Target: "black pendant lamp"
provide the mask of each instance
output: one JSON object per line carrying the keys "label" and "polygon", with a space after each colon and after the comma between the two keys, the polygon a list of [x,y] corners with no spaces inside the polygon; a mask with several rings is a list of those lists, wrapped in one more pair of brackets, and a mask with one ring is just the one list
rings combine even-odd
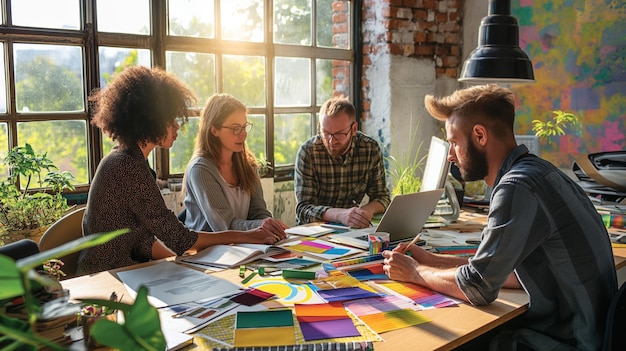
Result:
{"label": "black pendant lamp", "polygon": [[511,15],[511,9],[510,0],[489,0],[489,6],[488,15],[482,19],[478,36],[478,46],[464,63],[459,81],[469,83],[486,83],[490,82],[511,83],[530,83],[535,82],[532,63],[527,55],[519,46],[519,28],[516,18]]}

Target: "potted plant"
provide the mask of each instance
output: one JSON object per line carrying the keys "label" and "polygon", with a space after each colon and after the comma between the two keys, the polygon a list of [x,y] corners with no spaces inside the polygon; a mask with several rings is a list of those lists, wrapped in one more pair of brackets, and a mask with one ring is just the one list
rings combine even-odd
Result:
{"label": "potted plant", "polygon": [[[37,292],[42,289],[63,290],[55,278],[51,279],[45,274],[40,274],[35,271],[36,268],[49,261],[84,249],[102,244],[120,235],[127,233],[128,229],[121,229],[110,233],[89,235],[46,251],[15,261],[6,256],[0,255],[0,307],[6,306],[9,301],[23,299],[24,318],[17,318],[9,315],[6,308],[0,308],[0,347],[4,349],[35,350],[42,347],[53,350],[67,350],[68,347],[49,340],[36,332],[37,321],[45,309]],[[157,310],[147,301],[147,288],[141,287],[133,305],[126,304],[111,300],[89,299],[80,300],[90,306],[102,306],[108,309],[121,311],[124,316],[124,325],[104,318],[94,323],[90,332],[99,344],[124,351],[137,350],[164,350],[166,343],[161,328]],[[57,311],[60,306],[55,306]],[[115,338],[109,337],[115,334]]]}
{"label": "potted plant", "polygon": [[74,190],[71,182],[74,178],[71,173],[65,171],[59,172],[53,162],[45,154],[37,154],[29,143],[24,146],[16,147],[9,151],[3,161],[8,168],[9,176],[0,182],[0,237],[5,244],[25,238],[30,238],[37,241],[47,227],[63,216],[69,208],[66,199],[61,195],[64,189]]}
{"label": "potted plant", "polygon": [[392,196],[417,192],[421,190],[421,178],[417,176],[417,171],[421,169],[427,155],[419,156],[423,142],[420,142],[414,151],[414,143],[417,139],[417,132],[419,128],[419,123],[411,133],[408,149],[403,150],[396,158],[392,155],[387,156],[386,159],[389,164],[388,175],[391,179],[392,187],[391,192]]}
{"label": "potted plant", "polygon": [[551,144],[552,142],[552,137],[564,135],[567,128],[572,128],[576,130],[580,128],[580,121],[578,117],[572,113],[566,112],[559,110],[555,110],[551,112],[555,115],[550,119],[544,122],[539,120],[532,120],[531,122],[533,126],[532,130],[538,138],[544,140]]}

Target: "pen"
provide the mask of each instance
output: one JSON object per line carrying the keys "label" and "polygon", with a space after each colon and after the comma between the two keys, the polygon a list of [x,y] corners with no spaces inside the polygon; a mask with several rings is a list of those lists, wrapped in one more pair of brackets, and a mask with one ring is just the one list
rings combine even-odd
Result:
{"label": "pen", "polygon": [[413,245],[421,238],[422,232],[421,232],[416,235],[416,236],[407,246],[403,248],[401,252],[402,254],[406,254],[406,253],[412,245]]}

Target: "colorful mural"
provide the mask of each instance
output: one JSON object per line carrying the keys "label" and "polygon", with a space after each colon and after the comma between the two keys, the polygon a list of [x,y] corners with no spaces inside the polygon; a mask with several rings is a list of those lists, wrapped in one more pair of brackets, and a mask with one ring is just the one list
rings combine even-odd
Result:
{"label": "colorful mural", "polygon": [[520,28],[520,46],[529,56],[533,62],[536,84],[510,85],[517,97],[516,134],[533,134],[531,120],[538,119],[544,121],[553,116],[552,110],[561,110],[573,113],[580,117],[582,124],[580,129],[568,130],[566,135],[554,138],[549,141],[541,141],[540,155],[560,167],[571,169],[572,155],[605,151],[626,150],[626,0],[512,0],[512,13],[518,20]]}

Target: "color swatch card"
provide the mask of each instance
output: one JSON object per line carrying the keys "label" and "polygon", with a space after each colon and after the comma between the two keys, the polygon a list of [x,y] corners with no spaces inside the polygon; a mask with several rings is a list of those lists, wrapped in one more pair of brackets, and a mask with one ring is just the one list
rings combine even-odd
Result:
{"label": "color swatch card", "polygon": [[288,309],[282,309],[280,310],[271,310],[248,312],[238,312],[236,318],[234,337],[234,347],[272,346],[293,345],[296,341],[292,310]]}
{"label": "color swatch card", "polygon": [[341,245],[340,244],[332,243],[320,239],[310,238],[305,238],[303,239],[290,242],[283,244],[282,247],[294,251],[312,255],[325,260],[332,260],[341,258],[358,253],[362,252],[362,250]]}
{"label": "color swatch card", "polygon": [[458,305],[461,301],[436,292],[434,291],[418,285],[409,283],[394,281],[387,281],[383,282],[377,282],[376,284],[394,293],[399,294],[408,298],[420,305],[423,309],[444,307]]}
{"label": "color swatch card", "polygon": [[346,268],[344,271],[353,277],[360,281],[373,280],[389,280],[388,276],[384,273],[382,260],[381,262],[375,262],[363,265],[353,268]]}
{"label": "color swatch card", "polygon": [[322,303],[324,302],[313,290],[308,284],[292,282],[280,277],[261,277],[257,276],[256,278],[245,284],[248,287],[255,288],[275,295],[276,299],[271,301],[279,303],[285,306],[292,306],[297,303],[302,304],[310,304]]}
{"label": "color swatch card", "polygon": [[349,288],[344,288],[324,290],[318,290],[317,294],[327,302],[346,301],[351,300],[372,297],[376,297],[380,296],[379,294],[356,287],[347,287]]}
{"label": "color swatch card", "polygon": [[342,304],[339,303],[331,304],[299,305],[295,305],[295,312],[305,341],[356,336],[361,336]]}
{"label": "color swatch card", "polygon": [[347,301],[343,303],[344,307],[360,318],[364,322],[373,330],[378,333],[399,329],[428,322],[429,320],[417,312],[421,308],[409,300],[393,295],[386,296]]}

